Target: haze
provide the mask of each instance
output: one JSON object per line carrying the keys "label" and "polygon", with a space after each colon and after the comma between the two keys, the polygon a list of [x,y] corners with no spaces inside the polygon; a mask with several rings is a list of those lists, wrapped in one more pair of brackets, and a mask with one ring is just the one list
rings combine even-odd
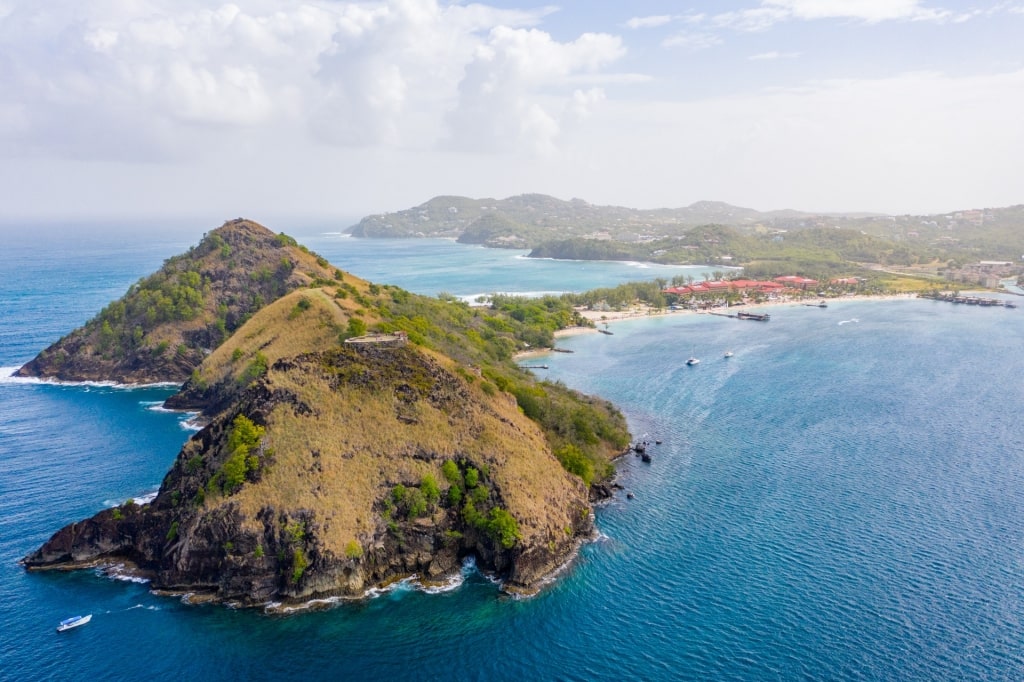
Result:
{"label": "haze", "polygon": [[264,220],[278,216],[347,216],[403,209],[441,193],[498,198],[529,191],[640,208],[680,206],[707,198],[760,209],[924,213],[1020,203],[1019,162],[1024,156],[1024,62],[1018,40],[1024,33],[1024,1],[938,2],[911,0],[768,0],[677,2],[449,3],[426,0],[363,2],[244,0],[221,4],[192,0],[0,0],[0,218],[205,215],[212,221],[242,215]]}

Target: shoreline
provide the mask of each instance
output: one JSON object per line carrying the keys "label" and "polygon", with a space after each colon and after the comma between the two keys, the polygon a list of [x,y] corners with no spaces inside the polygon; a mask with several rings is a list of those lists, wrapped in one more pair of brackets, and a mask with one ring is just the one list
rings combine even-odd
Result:
{"label": "shoreline", "polygon": [[[595,325],[594,327],[575,326],[557,330],[552,334],[556,339],[585,334],[592,334],[601,332],[596,325],[605,325],[652,318],[685,315],[708,315],[737,309],[744,310],[756,310],[767,308],[813,306],[809,301],[825,300],[829,302],[836,301],[887,301],[916,299],[917,295],[913,293],[871,295],[867,294],[851,295],[830,299],[822,299],[815,297],[797,300],[775,301],[699,310],[684,309],[676,310],[664,309],[658,310],[643,306],[634,306],[628,310],[616,311],[580,311],[580,315]],[[552,348],[540,348],[521,351],[513,356],[514,361],[544,356],[556,351]]]}

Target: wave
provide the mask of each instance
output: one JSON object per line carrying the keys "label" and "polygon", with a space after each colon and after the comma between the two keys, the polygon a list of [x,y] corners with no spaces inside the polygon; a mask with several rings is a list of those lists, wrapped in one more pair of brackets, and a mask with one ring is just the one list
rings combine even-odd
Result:
{"label": "wave", "polygon": [[180,416],[179,424],[185,431],[198,431],[202,429],[202,425],[199,422],[198,418],[201,412],[193,410],[177,410],[164,407],[164,401],[140,401],[139,404],[145,407],[148,411],[176,415]]}
{"label": "wave", "polygon": [[[135,504],[142,505],[152,502],[156,497],[159,491],[157,488],[153,490],[130,498]],[[119,500],[112,499],[108,499],[103,502],[105,508],[111,508],[120,506],[123,502]]]}
{"label": "wave", "polygon": [[132,568],[120,563],[102,566],[96,569],[96,574],[114,580],[139,584],[145,584],[150,582],[150,579],[140,576]]}
{"label": "wave", "polygon": [[204,427],[199,418],[200,413],[196,412],[190,417],[179,422],[179,426],[184,430],[189,431],[196,432],[200,431]]}
{"label": "wave", "polygon": [[837,324],[840,326],[850,323],[859,323],[859,319],[855,318],[850,318],[852,319],[839,321]]}

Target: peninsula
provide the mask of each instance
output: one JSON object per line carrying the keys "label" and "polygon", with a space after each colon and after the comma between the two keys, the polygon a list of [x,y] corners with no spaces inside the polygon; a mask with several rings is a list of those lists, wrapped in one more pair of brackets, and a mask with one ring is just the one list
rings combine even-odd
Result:
{"label": "peninsula", "polygon": [[[513,354],[532,344],[550,343],[555,330],[582,322],[568,306],[548,308],[525,300],[483,310],[453,299],[432,299],[357,278],[252,221],[238,220],[212,231],[188,253],[173,259],[86,325],[24,367],[22,372],[45,376],[157,381],[187,380],[168,405],[202,410],[206,426],[185,444],[150,504],[127,502],[61,529],[22,562],[31,570],[125,563],[152,580],[153,588],[248,606],[332,596],[359,596],[369,589],[413,574],[426,581],[441,581],[455,574],[466,555],[502,579],[507,590],[531,591],[573,555],[580,542],[592,534],[592,502],[613,472],[611,462],[630,442],[624,418],[611,404],[538,379],[512,362]],[[147,315],[155,291],[169,292],[175,313]],[[184,285],[196,293],[173,296]],[[179,339],[186,349],[180,352],[169,344]]]}

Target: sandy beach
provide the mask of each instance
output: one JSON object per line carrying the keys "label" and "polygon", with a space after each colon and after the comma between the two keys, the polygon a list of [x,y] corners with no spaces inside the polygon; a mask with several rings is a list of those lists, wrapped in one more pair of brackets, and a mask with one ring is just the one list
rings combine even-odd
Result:
{"label": "sandy beach", "polygon": [[[767,308],[792,307],[811,305],[822,299],[809,297],[804,299],[775,301],[746,305],[699,310],[679,309],[675,310],[665,309],[655,309],[648,306],[636,305],[625,310],[615,311],[580,311],[581,316],[598,326],[592,327],[576,326],[555,331],[553,335],[556,339],[580,334],[598,333],[598,328],[628,321],[656,317],[683,315],[708,315],[712,313],[723,313],[741,310],[758,311]],[[854,295],[824,300],[828,302],[850,300],[866,300],[881,301],[904,300],[916,298],[916,294]],[[545,355],[553,352],[548,347],[520,352],[515,355],[516,360]]]}

